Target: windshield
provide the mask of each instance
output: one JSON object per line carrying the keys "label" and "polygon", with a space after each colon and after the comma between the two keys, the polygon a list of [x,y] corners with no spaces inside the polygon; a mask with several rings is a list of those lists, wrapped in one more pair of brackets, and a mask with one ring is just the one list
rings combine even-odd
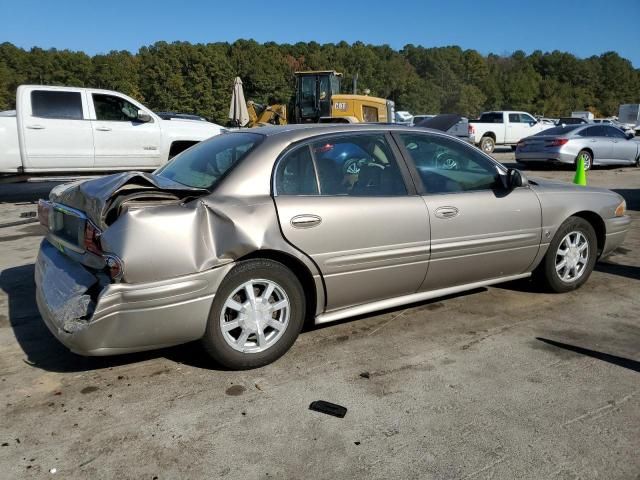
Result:
{"label": "windshield", "polygon": [[155,172],[156,175],[167,178],[187,186],[211,190],[230,168],[243,159],[262,140],[263,134],[244,133],[231,133],[219,135],[209,140],[199,143],[180,154]]}
{"label": "windshield", "polygon": [[582,125],[571,125],[565,126],[556,127],[544,130],[534,135],[535,136],[548,136],[563,135],[568,133],[578,128],[582,127]]}

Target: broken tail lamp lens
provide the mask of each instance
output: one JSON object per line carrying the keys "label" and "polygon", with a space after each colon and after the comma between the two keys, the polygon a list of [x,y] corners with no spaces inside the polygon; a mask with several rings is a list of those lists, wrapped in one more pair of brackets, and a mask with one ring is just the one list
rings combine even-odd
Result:
{"label": "broken tail lamp lens", "polygon": [[50,202],[40,199],[38,202],[37,212],[38,214],[38,220],[41,225],[48,229],[51,223],[52,206]]}
{"label": "broken tail lamp lens", "polygon": [[105,262],[110,276],[112,280],[121,280],[123,273],[123,266],[122,262],[119,258],[114,255],[104,255]]}
{"label": "broken tail lamp lens", "polygon": [[85,222],[84,241],[84,249],[97,255],[102,255],[103,253],[99,237],[101,233],[99,229],[88,220]]}

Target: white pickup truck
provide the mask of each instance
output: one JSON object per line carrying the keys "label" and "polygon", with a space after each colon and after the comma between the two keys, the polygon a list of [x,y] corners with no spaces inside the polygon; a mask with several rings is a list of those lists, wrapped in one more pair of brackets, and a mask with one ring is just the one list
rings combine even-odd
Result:
{"label": "white pickup truck", "polygon": [[17,91],[16,111],[0,112],[0,174],[80,174],[94,172],[134,170],[153,170],[181,151],[198,142],[218,134],[224,129],[218,125],[204,121],[175,119],[164,120],[140,103],[121,93],[105,90],[81,88],[45,86],[20,86]]}
{"label": "white pickup truck", "polygon": [[554,127],[553,125],[540,122],[527,112],[515,111],[491,111],[482,113],[479,119],[469,122],[469,134],[475,137],[475,142],[484,152],[489,154],[493,152],[496,145],[508,145],[515,149],[516,144],[522,139],[535,134],[543,130]]}

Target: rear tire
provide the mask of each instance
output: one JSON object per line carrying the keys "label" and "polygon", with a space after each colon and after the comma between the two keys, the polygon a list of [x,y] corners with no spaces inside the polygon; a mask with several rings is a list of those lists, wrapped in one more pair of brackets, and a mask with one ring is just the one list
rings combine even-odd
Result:
{"label": "rear tire", "polygon": [[583,158],[585,171],[586,171],[590,170],[593,166],[593,156],[590,152],[586,150],[581,150],[578,154],[576,158],[575,165],[577,168],[578,161],[581,157]]}
{"label": "rear tire", "polygon": [[583,218],[571,216],[558,229],[550,244],[547,252],[543,260],[534,273],[538,280],[551,291],[557,293],[562,293],[577,289],[586,282],[593,270],[597,257],[597,240],[595,231],[591,224]]}
{"label": "rear tire", "polygon": [[495,148],[495,141],[492,137],[488,136],[486,136],[481,139],[480,144],[480,149],[485,153],[489,154],[493,153],[493,152]]}
{"label": "rear tire", "polygon": [[215,295],[204,336],[202,342],[207,353],[218,363],[232,370],[242,370],[260,367],[273,362],[286,353],[296,340],[303,326],[305,314],[305,301],[304,292],[298,279],[287,267],[280,263],[269,259],[256,259],[239,262],[226,276]]}

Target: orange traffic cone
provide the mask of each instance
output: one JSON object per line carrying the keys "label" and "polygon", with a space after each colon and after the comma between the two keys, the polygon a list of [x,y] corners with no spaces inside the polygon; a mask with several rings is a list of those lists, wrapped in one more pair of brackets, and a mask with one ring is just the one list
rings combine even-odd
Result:
{"label": "orange traffic cone", "polygon": [[584,159],[580,155],[577,160],[577,166],[575,175],[573,181],[574,184],[582,186],[587,186],[587,181],[586,174],[584,166]]}

